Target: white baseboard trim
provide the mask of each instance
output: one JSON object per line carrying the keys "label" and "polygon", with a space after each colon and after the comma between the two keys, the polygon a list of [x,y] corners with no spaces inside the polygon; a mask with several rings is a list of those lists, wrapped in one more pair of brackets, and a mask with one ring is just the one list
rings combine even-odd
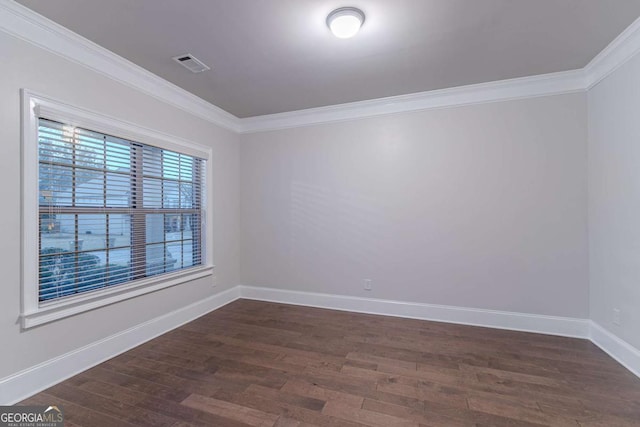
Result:
{"label": "white baseboard trim", "polygon": [[240,294],[242,298],[291,304],[346,311],[417,319],[529,332],[580,338],[589,338],[589,320],[584,319],[560,317],[501,311],[398,301],[295,291],[261,287],[241,286]]}
{"label": "white baseboard trim", "polygon": [[133,327],[22,371],[0,380],[0,405],[10,405],[16,403],[79,373],[84,371],[128,350],[193,320],[233,301],[240,297],[240,287],[236,286],[198,302]]}
{"label": "white baseboard trim", "polygon": [[590,340],[610,356],[630,371],[640,378],[640,350],[613,334],[595,322],[591,320],[590,335]]}
{"label": "white baseboard trim", "polygon": [[272,288],[248,286],[240,286],[240,298],[355,312],[468,325],[537,333],[586,339],[590,340],[627,369],[640,378],[640,351],[591,320],[481,309],[408,302],[296,291]]}
{"label": "white baseboard trim", "polygon": [[22,371],[0,380],[0,405],[11,405],[152,339],[240,298],[363,313],[391,316],[554,335],[588,339],[637,376],[640,377],[640,351],[594,322],[586,319],[560,317],[450,306],[295,291],[263,287],[237,286],[187,306]]}

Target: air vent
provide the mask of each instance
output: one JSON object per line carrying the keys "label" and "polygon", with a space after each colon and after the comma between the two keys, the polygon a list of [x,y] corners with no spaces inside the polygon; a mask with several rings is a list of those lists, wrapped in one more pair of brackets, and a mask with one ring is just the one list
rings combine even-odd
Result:
{"label": "air vent", "polygon": [[172,58],[177,62],[189,70],[194,73],[199,73],[210,69],[210,68],[191,54],[187,53],[189,54],[180,55]]}

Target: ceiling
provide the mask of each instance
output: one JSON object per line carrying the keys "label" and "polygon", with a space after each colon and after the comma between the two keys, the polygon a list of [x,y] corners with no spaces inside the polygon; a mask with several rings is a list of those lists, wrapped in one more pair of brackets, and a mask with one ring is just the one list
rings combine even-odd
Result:
{"label": "ceiling", "polygon": [[[499,80],[582,68],[640,15],[640,0],[315,0],[17,0],[22,4],[240,118],[290,111]],[[366,20],[360,33],[352,39],[342,40],[332,36],[325,24],[327,13],[340,6],[357,6],[365,12]],[[210,71],[194,75],[170,59],[188,51],[211,67]]]}

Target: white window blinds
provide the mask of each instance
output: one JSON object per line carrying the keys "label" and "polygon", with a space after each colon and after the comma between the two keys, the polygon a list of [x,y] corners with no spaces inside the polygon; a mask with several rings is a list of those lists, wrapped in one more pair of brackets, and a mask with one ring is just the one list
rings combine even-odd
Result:
{"label": "white window blinds", "polygon": [[137,280],[202,265],[203,241],[202,231],[205,160],[189,155],[135,142],[50,120],[38,118],[39,190],[39,299],[41,303]]}

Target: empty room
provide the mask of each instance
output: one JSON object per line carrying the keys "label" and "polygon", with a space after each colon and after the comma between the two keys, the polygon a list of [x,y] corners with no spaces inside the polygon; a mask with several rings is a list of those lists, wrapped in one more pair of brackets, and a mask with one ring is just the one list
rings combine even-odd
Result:
{"label": "empty room", "polygon": [[3,234],[0,243],[0,427],[147,426],[446,426],[640,426],[640,0],[0,0],[0,174],[3,178]]}

